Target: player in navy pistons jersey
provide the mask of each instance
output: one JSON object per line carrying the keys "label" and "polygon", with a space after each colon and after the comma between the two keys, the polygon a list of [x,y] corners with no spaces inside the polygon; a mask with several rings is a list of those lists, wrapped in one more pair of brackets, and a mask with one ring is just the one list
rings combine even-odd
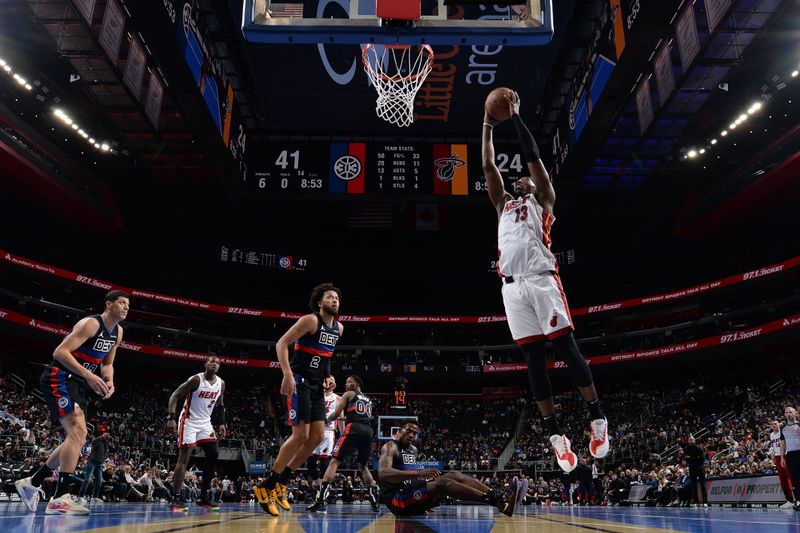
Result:
{"label": "player in navy pistons jersey", "polygon": [[368,498],[372,507],[373,511],[378,511],[377,486],[369,470],[369,462],[372,445],[373,431],[371,426],[372,410],[372,401],[361,390],[364,381],[359,376],[353,375],[347,378],[345,386],[346,392],[342,395],[334,412],[328,416],[327,421],[336,420],[341,413],[346,410],[345,429],[334,447],[331,460],[324,475],[322,484],[317,494],[316,501],[306,509],[311,512],[324,511],[331,487],[338,468],[342,462],[355,453],[358,466],[362,473],[364,483],[368,491]]}
{"label": "player in navy pistons jersey", "polygon": [[[292,509],[286,498],[286,484],[293,477],[295,470],[305,462],[323,437],[326,415],[323,389],[330,387],[331,356],[345,328],[335,319],[339,314],[341,291],[330,283],[316,285],[312,291],[309,306],[313,312],[300,318],[276,343],[276,350],[283,375],[281,393],[286,401],[287,415],[286,423],[292,427],[292,434],[282,445],[268,476],[254,491],[263,510],[274,516],[279,515],[278,506],[286,510]],[[294,341],[294,352],[290,361],[288,347]]]}
{"label": "player in navy pistons jersey", "polygon": [[515,475],[511,480],[507,489],[503,492],[490,488],[476,479],[458,472],[449,472],[445,474],[434,468],[419,469],[416,459],[418,451],[413,443],[420,429],[418,422],[412,419],[406,419],[400,423],[398,435],[392,440],[382,446],[379,462],[380,498],[394,515],[421,515],[439,504],[440,500],[447,496],[465,501],[478,502],[493,506],[508,516],[512,516],[518,503],[523,500],[528,488],[528,480],[519,480]]}
{"label": "player in navy pistons jersey", "polygon": [[498,215],[498,270],[502,283],[502,296],[510,332],[523,353],[528,369],[529,382],[560,467],[568,473],[578,466],[577,455],[572,452],[570,442],[558,423],[551,385],[547,372],[546,340],[550,342],[567,367],[573,382],[578,388],[588,407],[590,436],[589,451],[594,458],[604,458],[609,451],[608,422],[602,411],[591,372],[573,336],[573,325],[558,271],[558,264],[551,250],[551,230],[554,220],[555,192],[548,173],[541,161],[538,146],[519,115],[520,99],[516,92],[510,91],[507,95],[509,114],[517,132],[530,175],[516,180],[513,190],[521,196],[516,198],[506,191],[502,176],[496,164],[492,133],[496,121],[485,113],[482,136],[482,161],[489,198]]}
{"label": "player in navy pistons jersey", "polygon": [[[179,453],[173,476],[174,496],[170,506],[171,510],[181,512],[189,508],[180,495],[182,489],[185,472],[194,447],[200,447],[206,454],[206,463],[203,472],[200,496],[197,505],[206,509],[219,510],[219,506],[208,498],[208,491],[216,470],[217,459],[219,455],[217,436],[212,425],[212,414],[216,414],[220,436],[224,438],[226,431],[225,410],[224,403],[225,383],[218,375],[221,359],[212,355],[204,363],[204,372],[193,375],[173,392],[168,401],[168,429],[177,431]],[[178,402],[183,399],[183,406],[178,415]]]}
{"label": "player in navy pistons jersey", "polygon": [[47,505],[46,514],[88,514],[89,510],[68,493],[69,479],[74,473],[87,433],[85,412],[90,392],[107,400],[114,392],[114,374],[113,363],[123,335],[123,329],[119,324],[127,315],[129,308],[129,296],[122,291],[114,290],[105,295],[103,313],[89,316],[80,320],[54,351],[52,361],[40,377],[40,387],[50,412],[53,426],[61,425],[66,435],[65,439],[49,456],[45,464],[30,477],[15,482],[16,488],[22,500],[31,511],[35,512],[42,491],[40,487],[43,480],[51,476],[54,469],[58,468],[59,472],[56,493]]}

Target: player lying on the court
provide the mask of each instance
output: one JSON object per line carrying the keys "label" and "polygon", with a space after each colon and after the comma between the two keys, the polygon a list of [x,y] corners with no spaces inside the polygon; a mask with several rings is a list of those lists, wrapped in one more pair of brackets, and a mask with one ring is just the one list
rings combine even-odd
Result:
{"label": "player lying on the court", "polygon": [[[294,476],[295,472],[308,458],[323,436],[326,417],[324,398],[324,387],[329,385],[331,360],[337,343],[344,330],[343,325],[337,321],[341,296],[341,291],[330,283],[316,285],[312,291],[309,305],[313,312],[300,318],[276,343],[276,350],[283,375],[280,392],[284,396],[288,415],[286,423],[292,427],[292,434],[282,445],[266,479],[253,490],[262,509],[270,515],[279,516],[279,506],[285,510],[291,509],[286,493],[286,485]],[[288,347],[290,343],[294,343],[294,351],[290,361]]]}
{"label": "player lying on the court", "polygon": [[330,423],[337,419],[342,412],[346,410],[345,430],[333,449],[333,455],[324,475],[322,484],[317,494],[316,501],[306,509],[311,512],[324,511],[326,507],[326,503],[339,465],[351,455],[356,454],[358,466],[362,473],[364,483],[368,490],[368,498],[372,507],[373,511],[378,511],[377,488],[368,466],[372,444],[373,431],[370,422],[372,415],[372,401],[361,390],[364,381],[359,376],[353,375],[347,378],[345,385],[346,391],[339,400],[335,411],[328,416],[326,422]]}
{"label": "player lying on the court", "polygon": [[[176,422],[180,419],[177,429],[179,454],[173,475],[174,496],[169,508],[174,511],[186,511],[188,506],[181,496],[185,472],[194,447],[198,446],[206,453],[206,463],[203,472],[200,498],[196,505],[209,509],[218,510],[219,506],[208,499],[208,491],[216,470],[216,466],[219,454],[217,439],[211,420],[212,412],[217,414],[219,434],[223,438],[226,432],[224,399],[225,383],[217,374],[220,366],[219,357],[211,356],[205,361],[204,372],[193,375],[172,393],[168,402],[168,418],[167,429],[176,431]],[[185,402],[179,416],[177,412],[177,405],[182,398]]]}
{"label": "player lying on the court", "polygon": [[590,416],[590,453],[597,458],[605,458],[609,448],[607,421],[603,414],[590,370],[573,336],[573,326],[568,306],[558,273],[558,265],[550,249],[551,243],[550,231],[555,218],[553,213],[555,194],[550,178],[541,161],[537,144],[519,115],[520,99],[516,92],[508,91],[506,95],[509,114],[515,126],[530,175],[514,181],[514,192],[520,195],[517,199],[506,191],[501,174],[495,163],[492,131],[497,121],[485,112],[482,136],[482,159],[489,198],[498,215],[498,272],[502,281],[502,296],[511,335],[521,348],[527,365],[530,384],[560,467],[566,472],[572,471],[578,463],[569,441],[558,423],[551,385],[547,372],[546,341],[550,341],[557,354],[566,365],[573,381],[587,403]]}
{"label": "player lying on the court", "polygon": [[515,475],[504,492],[490,488],[476,479],[457,472],[442,474],[439,470],[432,468],[417,470],[416,459],[418,452],[413,443],[419,431],[419,424],[411,419],[402,421],[397,438],[386,443],[381,449],[379,468],[380,501],[395,515],[421,515],[437,505],[446,496],[465,501],[484,503],[495,507],[507,516],[512,516],[518,503],[524,499],[528,486],[528,480],[519,480]]}
{"label": "player lying on the court", "polygon": [[52,451],[44,465],[31,476],[14,482],[21,499],[31,511],[35,512],[42,491],[41,486],[43,480],[51,476],[54,469],[58,469],[58,482],[55,494],[46,507],[45,514],[89,514],[89,509],[79,503],[68,491],[87,433],[85,412],[90,393],[106,399],[114,393],[114,373],[113,364],[116,352],[123,335],[123,329],[119,324],[127,315],[129,308],[129,295],[115,289],[104,296],[104,312],[81,319],[53,352],[53,360],[40,377],[40,387],[50,412],[53,428],[61,425],[66,435],[64,441]]}

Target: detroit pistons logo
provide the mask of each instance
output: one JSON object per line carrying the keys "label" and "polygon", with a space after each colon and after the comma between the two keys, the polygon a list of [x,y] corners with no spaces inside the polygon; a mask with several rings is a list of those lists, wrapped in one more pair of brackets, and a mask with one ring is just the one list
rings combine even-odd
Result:
{"label": "detroit pistons logo", "polygon": [[293,420],[296,418],[297,414],[295,410],[293,409],[292,408],[289,412],[289,417],[292,421]]}
{"label": "detroit pistons logo", "polygon": [[416,500],[420,500],[422,499],[422,495],[421,491],[415,491],[413,494],[414,499]]}
{"label": "detroit pistons logo", "polygon": [[458,156],[451,156],[451,157],[435,159],[434,163],[436,167],[436,178],[444,182],[449,182],[453,179],[455,167],[456,168],[464,166],[467,163]]}
{"label": "detroit pistons logo", "polygon": [[333,170],[336,177],[344,181],[349,181],[355,179],[360,175],[362,168],[362,162],[356,157],[348,154],[340,157],[336,160],[333,166]]}
{"label": "detroit pistons logo", "polygon": [[64,408],[66,408],[69,402],[70,401],[66,398],[63,397],[58,400],[58,406],[63,409]]}

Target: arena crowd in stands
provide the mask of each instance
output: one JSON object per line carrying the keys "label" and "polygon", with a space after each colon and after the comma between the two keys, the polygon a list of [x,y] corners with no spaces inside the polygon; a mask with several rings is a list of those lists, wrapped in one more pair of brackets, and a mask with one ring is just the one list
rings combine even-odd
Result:
{"label": "arena crowd in stands", "polygon": [[[781,417],[784,406],[800,404],[800,372],[793,372],[777,383],[775,378],[755,383],[736,382],[731,376],[718,376],[712,381],[631,388],[605,393],[606,410],[613,415],[612,452],[606,460],[596,461],[586,455],[572,475],[565,475],[553,465],[552,455],[532,405],[521,397],[482,401],[478,396],[462,399],[430,395],[411,402],[411,408],[422,424],[419,438],[420,460],[442,461],[446,469],[466,471],[493,486],[504,484],[510,472],[531,476],[530,502],[614,505],[624,503],[633,484],[648,485],[647,501],[654,505],[680,505],[689,503],[688,467],[683,448],[689,435],[694,434],[705,452],[705,468],[708,478],[776,473],[768,445],[769,421]],[[163,414],[167,398],[175,383],[142,384],[120,387],[110,401],[102,402],[88,412],[93,431],[78,465],[84,465],[92,437],[109,432],[109,455],[104,465],[102,499],[140,501],[167,499],[172,495],[171,470],[177,452],[174,437],[166,432]],[[0,378],[0,464],[3,474],[3,492],[13,495],[13,480],[28,475],[61,440],[51,425],[45,407],[29,388],[19,387],[6,368]],[[277,389],[263,385],[249,388],[230,386],[226,398],[229,437],[221,443],[224,447],[245,448],[254,460],[271,461],[287,431],[283,425]],[[224,502],[252,499],[252,484],[258,479],[245,473],[242,461],[230,461],[212,483],[213,497]],[[576,451],[586,450],[587,428],[582,404],[574,393],[564,393],[558,399],[563,428],[574,437]],[[339,475],[339,495],[357,502],[361,497],[362,482],[358,476]],[[196,498],[203,466],[200,459],[188,474],[184,491],[187,498]],[[311,481],[302,474],[291,488],[297,502],[310,498]],[[513,438],[512,453],[504,465],[498,461]],[[79,487],[84,475],[80,467],[72,481]],[[44,484],[45,492],[52,495],[53,479]],[[376,412],[385,412],[386,406],[379,400]]]}

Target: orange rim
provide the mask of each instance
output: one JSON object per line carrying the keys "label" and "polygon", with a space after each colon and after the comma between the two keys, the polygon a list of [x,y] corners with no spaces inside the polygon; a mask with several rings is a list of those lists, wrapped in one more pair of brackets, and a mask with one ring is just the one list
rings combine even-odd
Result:
{"label": "orange rim", "polygon": [[[434,57],[433,51],[430,45],[425,44],[419,45],[420,49],[420,54],[427,54],[429,58],[425,67],[415,74],[408,76],[388,76],[384,73],[375,71],[368,62],[367,57],[367,52],[375,46],[370,43],[364,46],[362,53],[362,63],[371,75],[384,81],[402,82],[403,81],[414,81],[422,75],[427,75],[432,69],[431,63]],[[410,50],[412,45],[398,45],[384,45],[384,47],[393,50]]]}

